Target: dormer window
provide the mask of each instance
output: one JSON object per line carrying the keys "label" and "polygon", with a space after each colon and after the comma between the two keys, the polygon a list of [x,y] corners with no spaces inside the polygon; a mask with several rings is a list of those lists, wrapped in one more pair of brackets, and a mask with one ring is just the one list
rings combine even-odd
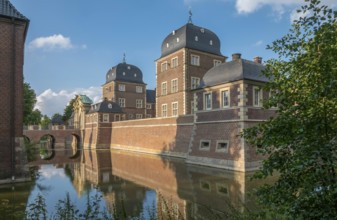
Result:
{"label": "dormer window", "polygon": [[198,36],[195,36],[195,41],[198,41]]}
{"label": "dormer window", "polygon": [[166,45],[167,49],[169,47],[169,43],[167,43]]}
{"label": "dormer window", "polygon": [[176,39],[177,43],[181,40],[179,38]]}
{"label": "dormer window", "polygon": [[202,33],[206,32],[205,31],[204,28],[201,28],[200,31]]}
{"label": "dormer window", "polygon": [[112,109],[112,104],[108,104],[108,108],[111,109]]}
{"label": "dormer window", "polygon": [[212,47],[213,44],[213,41],[211,39],[209,43]]}
{"label": "dormer window", "polygon": [[125,76],[125,72],[123,72],[123,76]]}
{"label": "dormer window", "polygon": [[175,35],[175,30],[173,30],[172,33],[172,35]]}
{"label": "dormer window", "polygon": [[129,66],[126,68],[130,70],[132,68]]}
{"label": "dormer window", "polygon": [[135,72],[134,77],[137,77],[137,74]]}

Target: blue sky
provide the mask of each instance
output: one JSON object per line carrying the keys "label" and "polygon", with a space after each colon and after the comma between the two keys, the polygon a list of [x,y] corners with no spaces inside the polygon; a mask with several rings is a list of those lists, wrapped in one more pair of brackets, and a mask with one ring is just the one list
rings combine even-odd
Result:
{"label": "blue sky", "polygon": [[[23,14],[31,20],[26,41],[24,72],[25,81],[29,83],[36,92],[38,101],[36,107],[49,116],[55,113],[62,113],[68,101],[77,94],[86,94],[96,102],[101,98],[101,86],[105,81],[105,75],[108,69],[122,62],[124,52],[128,63],[138,66],[142,71],[148,89],[155,89],[155,60],[160,57],[161,44],[165,37],[174,30],[186,24],[188,20],[188,10],[192,9],[192,20],[194,24],[211,30],[217,34],[221,42],[221,52],[230,58],[233,53],[241,53],[243,58],[252,60],[254,56],[262,56],[264,61],[275,56],[271,51],[266,50],[266,45],[288,33],[295,9],[305,0],[94,0],[10,0],[15,7]],[[336,0],[324,0],[331,6],[336,6]]]}

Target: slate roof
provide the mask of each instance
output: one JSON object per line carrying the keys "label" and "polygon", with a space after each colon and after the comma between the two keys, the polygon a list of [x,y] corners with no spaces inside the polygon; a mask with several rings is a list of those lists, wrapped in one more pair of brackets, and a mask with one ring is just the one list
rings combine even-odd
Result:
{"label": "slate roof", "polygon": [[90,106],[93,102],[88,96],[84,95],[79,95],[80,99],[83,104],[90,104]]}
{"label": "slate roof", "polygon": [[200,84],[199,88],[203,88],[217,85],[221,84],[245,79],[250,80],[264,82],[269,82],[268,78],[262,75],[262,71],[266,68],[261,64],[255,63],[255,62],[243,59],[239,59],[228,62],[223,63],[209,70],[204,76]]}
{"label": "slate roof", "polygon": [[57,116],[51,120],[51,123],[54,125],[63,125],[64,123],[64,122],[61,115],[59,115]]}
{"label": "slate roof", "polygon": [[[209,30],[195,25],[191,23],[187,23],[187,24],[174,31],[167,36],[164,40],[161,47],[161,57],[163,57],[182,48],[188,48],[206,52],[218,55],[222,55],[220,51],[220,41],[216,34]],[[196,42],[196,37],[198,38]]]}
{"label": "slate roof", "polygon": [[146,90],[146,99],[147,103],[155,103],[156,101],[156,90]]}
{"label": "slate roof", "polygon": [[127,62],[122,62],[115,66],[110,69],[109,70],[106,75],[106,83],[108,83],[112,81],[117,81],[130,82],[134,83],[145,84],[143,81],[143,75],[141,70],[137,67],[133,65],[129,64],[125,63]]}
{"label": "slate roof", "polygon": [[27,18],[23,15],[13,6],[9,0],[0,0],[0,17],[7,17],[14,18],[22,20],[29,22],[29,19]]}
{"label": "slate roof", "polygon": [[99,112],[102,113],[123,113],[123,112],[120,106],[116,103],[112,101],[107,100],[103,100],[103,101],[92,105],[90,110],[89,113]]}

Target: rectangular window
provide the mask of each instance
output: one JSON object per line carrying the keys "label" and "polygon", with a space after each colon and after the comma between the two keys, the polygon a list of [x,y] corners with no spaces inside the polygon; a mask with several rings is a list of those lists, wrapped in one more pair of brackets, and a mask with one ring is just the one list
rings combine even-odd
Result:
{"label": "rectangular window", "polygon": [[171,63],[171,68],[174,68],[178,66],[178,57],[174,57],[176,58],[172,58]]}
{"label": "rectangular window", "polygon": [[120,98],[118,99],[120,107],[125,107],[125,98]]}
{"label": "rectangular window", "polygon": [[199,146],[200,150],[209,150],[210,148],[211,141],[209,140],[200,140],[200,148]]}
{"label": "rectangular window", "polygon": [[119,91],[125,91],[125,85],[123,84],[119,84]]}
{"label": "rectangular window", "polygon": [[213,60],[213,65],[214,67],[220,65],[222,62],[219,60]]}
{"label": "rectangular window", "polygon": [[172,116],[178,116],[178,102],[173,102],[172,105]]}
{"label": "rectangular window", "polygon": [[194,114],[195,112],[195,106],[194,101],[191,101],[191,114]]}
{"label": "rectangular window", "polygon": [[204,93],[204,110],[211,110],[212,108],[212,93]]}
{"label": "rectangular window", "polygon": [[191,89],[195,89],[199,87],[200,83],[200,78],[196,77],[191,77]]}
{"label": "rectangular window", "polygon": [[136,119],[142,119],[142,114],[136,114]]}
{"label": "rectangular window", "polygon": [[141,86],[136,86],[136,93],[143,93],[143,87]]}
{"label": "rectangular window", "polygon": [[151,107],[152,109],[151,104],[146,104],[146,108],[149,109],[151,109]]}
{"label": "rectangular window", "polygon": [[141,99],[136,99],[136,108],[142,108],[143,106],[143,100]]}
{"label": "rectangular window", "polygon": [[167,82],[163,82],[161,86],[161,95],[167,95]]}
{"label": "rectangular window", "polygon": [[133,114],[129,114],[128,117],[129,119],[133,119]]}
{"label": "rectangular window", "polygon": [[168,64],[166,60],[165,62],[161,63],[161,72],[163,72],[167,70],[168,68]]}
{"label": "rectangular window", "polygon": [[146,116],[147,118],[151,118],[153,116],[151,114],[147,114]]}
{"label": "rectangular window", "polygon": [[162,104],[162,117],[167,117],[167,104]]}
{"label": "rectangular window", "polygon": [[103,114],[103,121],[104,123],[109,122],[109,114]]}
{"label": "rectangular window", "polygon": [[200,64],[200,57],[196,55],[191,55],[191,65],[199,66]]}
{"label": "rectangular window", "polygon": [[260,107],[262,102],[262,91],[259,87],[255,87],[254,85],[253,90],[253,106]]}
{"label": "rectangular window", "polygon": [[115,114],[114,117],[114,121],[120,121],[120,115],[119,114]]}
{"label": "rectangular window", "polygon": [[230,94],[229,89],[226,89],[221,91],[221,95],[222,99],[221,98],[222,103],[222,107],[225,108],[230,106]]}
{"label": "rectangular window", "polygon": [[171,80],[171,93],[175,93],[178,92],[178,79],[175,79]]}
{"label": "rectangular window", "polygon": [[216,152],[223,152],[228,153],[228,149],[229,143],[227,140],[219,140],[218,142],[217,140]]}

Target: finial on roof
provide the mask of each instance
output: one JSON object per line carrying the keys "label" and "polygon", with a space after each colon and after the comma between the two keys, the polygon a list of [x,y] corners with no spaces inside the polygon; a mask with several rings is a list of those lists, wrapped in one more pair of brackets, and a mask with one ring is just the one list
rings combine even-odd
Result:
{"label": "finial on roof", "polygon": [[192,11],[190,7],[189,10],[189,18],[188,23],[191,23],[192,25]]}
{"label": "finial on roof", "polygon": [[127,54],[123,53],[123,63],[126,63],[126,55]]}

